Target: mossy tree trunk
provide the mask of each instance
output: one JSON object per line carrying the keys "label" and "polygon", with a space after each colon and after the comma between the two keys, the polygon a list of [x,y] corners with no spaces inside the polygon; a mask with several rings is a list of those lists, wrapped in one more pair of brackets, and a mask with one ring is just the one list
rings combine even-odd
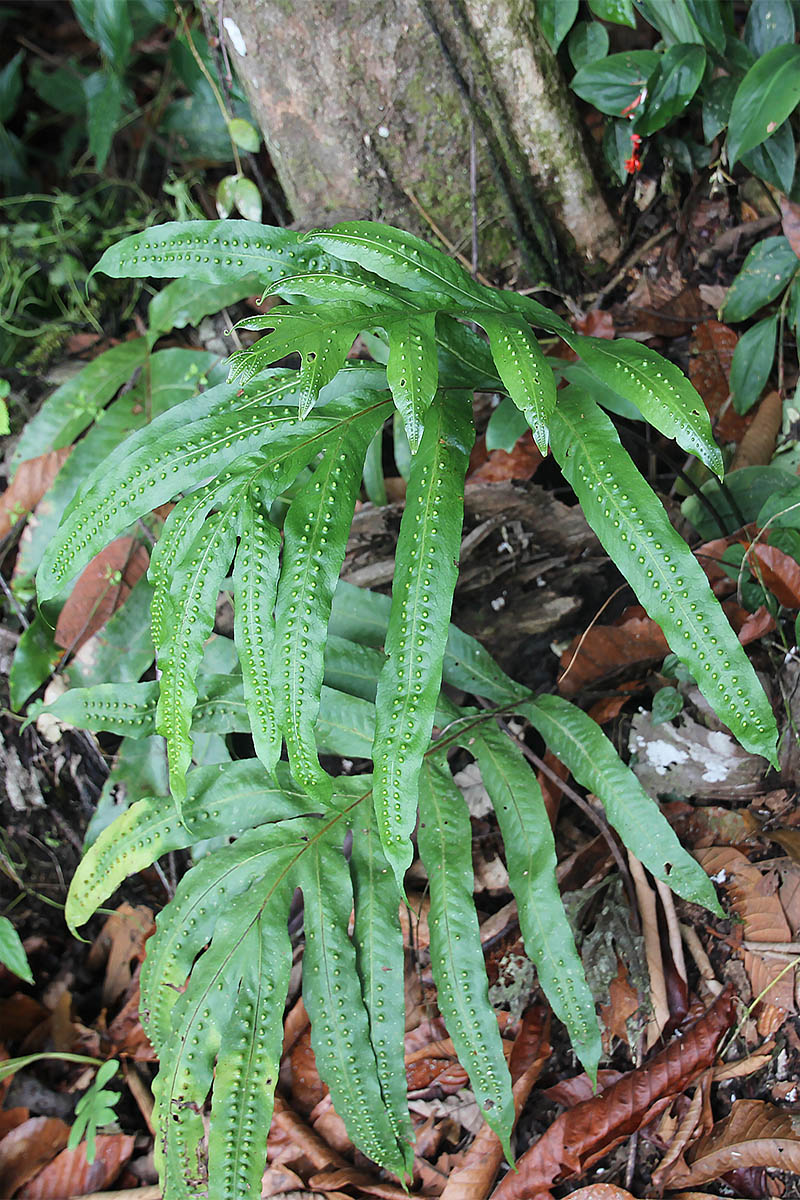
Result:
{"label": "mossy tree trunk", "polygon": [[569,96],[553,55],[536,27],[529,0],[383,0],[360,6],[349,0],[225,0],[220,16],[230,56],[246,89],[295,219],[302,227],[349,218],[381,219],[431,236],[434,228],[469,258],[476,219],[480,268],[491,274],[522,262],[533,277],[562,286],[572,277],[575,258],[611,260],[617,250],[617,228],[588,162]]}

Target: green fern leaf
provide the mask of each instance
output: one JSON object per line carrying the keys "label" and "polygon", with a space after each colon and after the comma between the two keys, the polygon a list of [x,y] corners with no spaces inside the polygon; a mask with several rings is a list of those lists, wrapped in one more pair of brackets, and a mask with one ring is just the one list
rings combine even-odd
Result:
{"label": "green fern leaf", "polygon": [[515,897],[527,955],[537,967],[540,983],[556,1015],[564,1022],[576,1053],[590,1077],[595,1080],[602,1048],[593,999],[561,900],[556,877],[557,862],[553,834],[538,781],[515,744],[490,721],[474,732],[470,750],[475,756],[496,813],[504,843],[510,884]]}
{"label": "green fern leaf", "polygon": [[253,273],[263,282],[276,280],[284,275],[323,266],[330,270],[330,262],[315,247],[302,244],[298,234],[287,229],[261,225],[254,222],[226,220],[171,222],[156,226],[123,239],[105,251],[91,274],[99,271],[115,278],[145,277],[162,278],[186,277],[218,284],[235,281]]}
{"label": "green fern leaf", "polygon": [[711,881],[694,858],[684,849],[656,803],[649,797],[631,770],[622,762],[612,744],[594,721],[576,706],[554,695],[548,695],[519,707],[518,711],[526,716],[545,740],[549,748],[570,770],[576,780],[601,799],[611,824],[618,832],[623,842],[657,878],[668,884],[677,894],[690,901],[701,904],[717,914],[721,913]]}
{"label": "green fern leaf", "polygon": [[156,646],[158,667],[161,671],[159,702],[156,717],[156,730],[166,738],[171,791],[180,811],[186,792],[186,773],[191,761],[191,718],[197,695],[196,677],[203,657],[204,645],[213,628],[217,598],[234,554],[239,496],[224,509],[212,515],[204,524],[174,576],[164,621],[164,640]]}
{"label": "green fern leaf", "polygon": [[224,472],[235,460],[288,433],[297,422],[296,411],[272,405],[272,401],[291,393],[296,383],[296,372],[282,372],[279,376],[240,395],[231,385],[220,385],[173,408],[130,437],[99,466],[67,508],[56,538],[44,555],[37,577],[40,600],[52,598],[112,539],[137,520],[181,491],[205,484],[210,474]]}
{"label": "green fern leaf", "polygon": [[89,919],[127,877],[147,868],[163,855],[221,835],[235,836],[255,826],[295,818],[308,811],[308,797],[293,783],[285,764],[277,765],[277,785],[267,784],[261,764],[256,759],[245,759],[225,766],[223,771],[218,764],[195,769],[188,777],[188,791],[183,810],[183,822],[177,819],[174,804],[169,797],[152,797],[139,800],[103,830],[84,856],[74,875],[67,898],[65,917],[72,932]]}
{"label": "green fern leaf", "polygon": [[320,696],[319,714],[316,726],[317,743],[320,752],[351,758],[358,757],[367,759],[371,758],[375,729],[375,707],[370,702],[323,685]]}
{"label": "green fern leaf", "polygon": [[670,647],[691,671],[707,700],[745,748],[775,762],[776,727],[774,717],[754,670],[719,605],[699,564],[671,525],[662,506],[621,445],[611,420],[579,389],[572,387],[561,393],[551,426],[553,454],[581,503],[589,524],[628,580],[648,614],[661,625]]}
{"label": "green fern leaf", "polygon": [[[404,960],[403,940],[398,915],[401,897],[394,875],[383,854],[371,807],[363,805],[356,811],[350,864],[355,904],[354,938],[358,971],[363,996],[369,1018],[370,1036],[384,1103],[398,1139],[405,1148],[405,1165],[409,1175],[413,1167],[412,1143],[414,1136],[409,1114],[404,1060],[398,1052],[404,1041],[405,1023]],[[365,780],[367,794],[370,781]]]}
{"label": "green fern leaf", "polygon": [[[484,697],[497,704],[505,704],[520,698],[523,689],[505,674],[486,650],[477,640],[451,624],[449,628],[443,661],[443,681],[466,692]],[[380,648],[384,646],[391,610],[391,598],[339,580],[333,602],[329,630],[331,634],[361,645]],[[344,691],[351,691],[349,687],[342,685]],[[357,695],[369,695],[358,690]]]}
{"label": "green fern leaf", "polygon": [[556,404],[556,386],[552,370],[532,331],[524,319],[511,314],[495,314],[482,311],[475,313],[475,318],[484,328],[489,338],[491,351],[503,382],[511,398],[524,415],[531,429],[537,446],[544,456],[547,452],[549,437],[549,423]]}
{"label": "green fern leaf", "polygon": [[457,575],[463,512],[464,481],[473,437],[470,405],[458,394],[441,393],[430,408],[421,445],[413,463],[397,547],[391,611],[385,644],[387,661],[380,675],[376,703],[376,731],[373,755],[375,778],[374,798],[380,838],[400,886],[411,859],[410,835],[416,819],[417,783],[423,755],[429,743],[440,686],[450,612]]}
{"label": "green fern leaf", "polygon": [[302,420],[316,404],[321,389],[333,379],[340,369],[353,342],[362,328],[369,320],[369,310],[357,303],[320,306],[313,309],[297,307],[275,309],[265,316],[247,318],[239,323],[240,328],[274,330],[272,334],[260,339],[253,348],[236,352],[229,359],[229,379],[247,383],[271,364],[293,353],[301,355],[301,365],[297,386],[299,413]]}
{"label": "green fern leaf", "polygon": [[122,689],[118,683],[101,684],[90,687],[70,688],[54,701],[46,705],[39,701],[29,706],[26,720],[22,728],[33,722],[43,713],[51,714],[66,724],[85,730],[108,732],[136,739],[153,734],[158,695],[158,684],[154,681],[150,683],[127,685]]}
{"label": "green fern leaf", "polygon": [[261,888],[262,902],[265,895],[265,880],[270,880],[270,888],[279,887],[290,865],[305,845],[309,834],[309,822],[283,820],[279,825],[247,831],[231,846],[207,855],[183,877],[171,902],[157,917],[155,934],[148,940],[148,951],[141,973],[141,1016],[144,1029],[158,1055],[173,1040],[172,1025],[173,1008],[190,973],[199,949],[210,941],[220,914],[228,910],[233,899],[252,887]]}
{"label": "green fern leaf", "polygon": [[248,492],[242,511],[239,543],[234,566],[234,636],[242,671],[243,686],[256,753],[271,776],[280,757],[281,741],[275,710],[275,700],[270,670],[274,645],[275,624],[273,612],[277,587],[281,532],[269,521],[269,510],[258,488],[252,487]]}
{"label": "green fern leaf", "polygon": [[392,323],[389,329],[389,358],[387,368],[387,378],[394,401],[401,415],[412,452],[416,453],[422,437],[425,415],[435,395],[438,383],[438,366],[434,313],[422,313],[399,322]]}
{"label": "green fern leaf", "polygon": [[419,852],[430,882],[431,909],[429,918],[431,965],[437,989],[438,1004],[462,1066],[467,1070],[479,1106],[487,1121],[501,1139],[506,1157],[511,1160],[509,1140],[514,1118],[511,1084],[501,1045],[496,1016],[488,998],[488,988],[473,893],[474,887],[471,852],[471,829],[466,805],[448,770],[434,764],[429,757],[422,767],[419,789]]}
{"label": "green fern leaf", "polygon": [[161,534],[152,551],[148,571],[148,578],[154,588],[151,604],[151,630],[154,647],[163,646],[170,635],[164,620],[171,615],[170,592],[174,572],[187,549],[199,534],[210,511],[218,503],[223,503],[229,498],[232,488],[242,484],[234,477],[224,481],[216,480],[183,498],[169,514]]}
{"label": "green fern leaf", "polygon": [[353,1141],[374,1161],[401,1175],[405,1163],[378,1083],[377,1066],[370,1038],[369,1022],[356,968],[355,949],[347,933],[353,898],[349,873],[340,847],[327,840],[313,842],[298,861],[298,881],[303,891],[306,941],[303,964],[303,996],[311,1021],[312,1044],[319,1073],[330,1089],[332,1100]]}
{"label": "green fern leaf", "polygon": [[315,230],[302,236],[304,244],[315,244],[337,258],[356,263],[368,271],[412,292],[425,291],[427,300],[431,293],[457,301],[461,307],[487,303],[487,295],[494,294],[475,282],[467,272],[454,261],[414,235],[376,222],[358,221],[341,223],[327,230]]}
{"label": "green fern leaf", "polygon": [[276,602],[276,626],[278,633],[274,665],[276,703],[292,769],[298,782],[324,799],[330,796],[331,780],[319,764],[314,735],[323,671],[323,652],[332,600],[344,556],[368,444],[387,416],[388,404],[378,393],[366,392],[361,399],[361,408],[331,433],[323,460],[309,482],[294,499],[285,519],[283,560]]}
{"label": "green fern leaf", "polygon": [[710,418],[704,402],[680,369],[650,348],[630,339],[615,339],[611,341],[572,334],[568,342],[595,376],[636,405],[646,420],[667,437],[674,438],[683,449],[696,456],[721,479],[725,468],[721,451],[713,439]]}
{"label": "green fern leaf", "polygon": [[237,994],[244,971],[255,953],[258,941],[257,917],[261,901],[261,890],[252,888],[227,903],[218,919],[210,947],[194,965],[186,989],[176,998],[173,1017],[180,1036],[161,1046],[159,1052],[160,1067],[153,1085],[154,1121],[164,1133],[162,1143],[156,1142],[155,1159],[163,1180],[165,1200],[200,1200],[207,1195],[208,1177],[199,1144],[204,1137],[203,1105],[211,1088],[215,1058],[220,1045],[221,1033],[231,1016],[231,996]]}
{"label": "green fern leaf", "polygon": [[273,1111],[274,1092],[280,1065],[283,1036],[283,1014],[292,962],[292,952],[287,926],[290,893],[285,889],[272,897],[256,923],[250,943],[252,954],[243,962],[242,977],[233,1012],[222,1034],[215,1071],[208,1148],[209,1170],[209,1194],[217,1200],[259,1200],[266,1155],[266,1142]]}

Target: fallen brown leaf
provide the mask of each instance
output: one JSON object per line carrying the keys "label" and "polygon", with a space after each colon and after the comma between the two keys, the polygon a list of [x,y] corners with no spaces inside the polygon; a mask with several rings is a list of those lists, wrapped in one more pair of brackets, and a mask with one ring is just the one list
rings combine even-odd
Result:
{"label": "fallen brown leaf", "polygon": [[41,1116],[28,1119],[6,1134],[0,1143],[0,1196],[11,1197],[23,1185],[35,1176],[43,1166],[51,1161],[66,1144],[69,1136],[69,1126],[59,1119]]}
{"label": "fallen brown leaf", "polygon": [[794,610],[800,607],[800,566],[794,558],[773,546],[758,542],[750,546],[747,557],[748,563],[756,576],[784,607]]}
{"label": "fallen brown leaf", "polygon": [[[484,1125],[465,1154],[460,1165],[451,1171],[447,1182],[441,1194],[443,1200],[483,1200],[488,1195],[503,1159],[502,1147],[498,1137],[488,1126]],[[526,1103],[535,1082],[550,1057],[551,1049],[549,1042],[549,1020],[543,1009],[529,1009],[523,1017],[521,1030],[514,1044],[510,1061],[516,1119]]]}
{"label": "fallen brown leaf", "polygon": [[11,484],[0,497],[0,537],[4,537],[16,523],[19,518],[32,512],[54,481],[63,464],[70,455],[72,447],[67,447],[21,462]]}
{"label": "fallen brown leaf", "polygon": [[143,958],[145,941],[154,928],[154,918],[152,910],[143,905],[133,907],[125,901],[105,922],[90,950],[88,960],[89,966],[95,969],[105,960],[105,972],[102,994],[103,1004],[108,1006],[117,1001],[130,987],[134,964]]}
{"label": "fallen brown leaf", "polygon": [[738,341],[738,335],[729,327],[716,320],[708,320],[697,325],[693,333],[690,346],[689,377],[704,401],[710,416],[715,423],[715,431],[720,439],[726,442],[738,442],[742,437],[748,425],[747,419],[739,415],[728,402],[730,394],[729,379],[733,353]]}
{"label": "fallen brown leaf", "polygon": [[518,440],[510,453],[499,448],[485,453],[484,461],[479,461],[469,475],[469,481],[502,482],[514,479],[526,481],[532,479],[544,459],[535,444],[530,431],[526,431]]}
{"label": "fallen brown leaf", "polygon": [[602,1183],[590,1185],[568,1194],[565,1200],[636,1200],[631,1193],[615,1185]]}
{"label": "fallen brown leaf", "polygon": [[652,619],[642,614],[638,606],[624,612],[615,625],[596,624],[574,640],[562,655],[560,664],[563,672],[558,682],[559,690],[563,696],[574,696],[588,685],[611,675],[622,669],[663,659],[669,650],[662,631]]}
{"label": "fallen brown leaf", "polygon": [[751,1167],[774,1168],[800,1173],[800,1133],[795,1129],[792,1115],[766,1102],[755,1100],[739,1100],[734,1102],[730,1115],[717,1124],[688,1154],[689,1166],[683,1171],[678,1166],[668,1177],[669,1187],[691,1187],[709,1182],[733,1170]]}
{"label": "fallen brown leaf", "polygon": [[800,258],[800,205],[791,201],[784,194],[781,198],[782,229],[784,234],[796,255]]}
{"label": "fallen brown leaf", "polygon": [[516,1163],[517,1170],[506,1175],[494,1194],[494,1200],[527,1200],[532,1196],[547,1196],[553,1185],[581,1173],[631,1134],[653,1119],[713,1062],[722,1036],[735,1020],[735,1003],[732,991],[727,989],[692,1027],[642,1067],[629,1073],[596,1097],[578,1104],[555,1120],[546,1132]]}
{"label": "fallen brown leaf", "polygon": [[770,391],[761,401],[740,441],[729,470],[733,471],[748,466],[766,465],[770,463],[775,450],[776,441],[782,425],[783,407],[781,396],[777,391]]}
{"label": "fallen brown leaf", "polygon": [[60,1200],[86,1192],[103,1190],[116,1179],[122,1169],[132,1156],[135,1144],[135,1137],[122,1133],[96,1136],[96,1156],[92,1165],[87,1162],[85,1142],[72,1150],[64,1149],[54,1159],[17,1193],[17,1200]]}
{"label": "fallen brown leaf", "polygon": [[95,557],[79,576],[58,618],[54,638],[57,646],[75,651],[100,629],[123,603],[136,583],[146,573],[149,563],[149,555],[145,546],[131,537],[124,537],[115,540]]}

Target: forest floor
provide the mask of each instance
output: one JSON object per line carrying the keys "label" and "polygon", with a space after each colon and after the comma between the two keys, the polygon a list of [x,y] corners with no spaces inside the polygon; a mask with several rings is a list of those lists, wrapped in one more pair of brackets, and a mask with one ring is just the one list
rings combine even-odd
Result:
{"label": "forest floor", "polygon": [[[761,403],[741,417],[730,405],[730,368],[738,334],[716,316],[754,239],[784,232],[800,254],[797,211],[780,210],[766,191],[670,194],[645,173],[628,184],[625,202],[631,237],[618,267],[562,309],[576,328],[598,337],[631,337],[657,349],[686,371],[705,402],[733,465],[726,495],[738,521],[717,524],[685,503],[704,481],[670,444],[624,416],[618,423],[626,446],[695,551],[781,717],[781,771],[740,749],[715,721],[692,682],[665,664],[666,644],[599,545],[554,467],[524,435],[511,452],[487,451],[483,434],[494,400],[477,397],[478,438],[468,477],[464,534],[453,621],[483,643],[515,680],[574,699],[600,723],[716,884],[727,920],[679,900],[618,854],[592,819],[592,801],[577,808],[562,768],[550,757],[541,780],[554,821],[562,893],[570,911],[602,1022],[604,1055],[597,1093],[580,1070],[563,1029],[551,1020],[523,951],[496,821],[467,758],[457,777],[471,809],[476,900],[491,990],[520,1103],[513,1155],[527,1152],[516,1195],[615,1200],[653,1196],[800,1196],[800,997],[796,968],[800,951],[799,664],[795,619],[800,609],[800,565],[788,542],[772,547],[754,524],[773,470],[798,473],[800,414],[784,402],[797,385],[797,353],[788,338]],[[0,1198],[56,1200],[95,1195],[157,1200],[151,1089],[156,1063],[138,1016],[139,972],[154,921],[191,861],[182,851],[130,879],[76,941],[63,923],[64,901],[91,821],[115,761],[120,741],[37,720],[24,728],[5,687],[26,609],[7,597],[0,622],[0,906],[20,935],[33,974],[30,984],[0,964],[0,1059],[30,1055],[35,1059],[0,1080]],[[437,1010],[430,968],[425,874],[417,861],[408,873],[405,936],[409,1102],[417,1134],[413,1195],[454,1200],[485,1200],[508,1169],[494,1135],[489,1135]],[[407,1194],[353,1148],[316,1070],[300,988],[302,921],[298,911],[292,926],[295,951],[279,1089],[261,1196],[358,1200]],[[342,575],[361,586],[387,591],[405,487],[386,449],[387,505],[359,504]],[[119,1095],[90,1165],[84,1144],[66,1149],[75,1109],[96,1068],[52,1055],[84,1055],[121,1064],[109,1087]],[[48,390],[137,329],[135,312],[111,340],[74,334],[41,372],[10,376],[32,413]],[[0,501],[5,526],[0,565],[6,594],[26,532],[53,477],[53,462],[34,467]],[[217,349],[228,315],[170,336],[163,344]],[[71,654],[90,654],[103,629],[87,630],[85,617],[64,641]],[[752,547],[759,566],[751,579],[719,565]],[[231,605],[219,605],[218,632],[231,629]],[[125,774],[118,771],[114,803],[125,802]]]}

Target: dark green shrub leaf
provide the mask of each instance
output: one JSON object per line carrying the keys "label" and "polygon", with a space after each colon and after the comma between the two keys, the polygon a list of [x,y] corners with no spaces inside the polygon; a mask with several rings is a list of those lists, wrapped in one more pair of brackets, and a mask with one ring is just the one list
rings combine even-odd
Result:
{"label": "dark green shrub leaf", "polygon": [[748,47],[757,58],[778,47],[793,44],[795,37],[795,18],[790,0],[751,0],[744,28],[744,40]]}
{"label": "dark green shrub leaf", "polygon": [[792,44],[778,45],[766,53],[750,68],[739,86],[733,101],[729,120],[727,144],[729,161],[731,165],[745,153],[766,140],[792,112],[800,100],[800,46]]}
{"label": "dark green shrub leaf", "polygon": [[727,125],[734,96],[737,89],[739,80],[731,76],[719,76],[703,89],[703,103],[702,112],[703,132],[706,142],[711,143]]}
{"label": "dark green shrub leaf", "polygon": [[737,321],[744,320],[774,298],[783,290],[800,268],[800,261],[783,235],[762,239],[749,252],[728,293],[721,315],[725,321]]}
{"label": "dark green shrub leaf", "polygon": [[508,453],[512,451],[518,440],[530,427],[524,415],[511,398],[507,396],[502,399],[490,416],[485,435],[486,450],[490,452],[496,449],[501,449]]}
{"label": "dark green shrub leaf", "polygon": [[259,132],[250,122],[241,118],[234,118],[228,122],[228,131],[234,142],[242,149],[251,153],[257,153],[259,149],[261,140]]}
{"label": "dark green shrub leaf", "polygon": [[656,0],[636,0],[636,7],[648,23],[661,33],[668,48],[677,43],[702,43],[702,37],[695,23],[685,0],[672,0],[667,6]]}
{"label": "dark green shrub leaf", "polygon": [[721,911],[711,881],[696,861],[683,847],[656,803],[645,792],[633,772],[623,764],[612,744],[595,722],[576,706],[554,695],[547,695],[521,707],[521,711],[545,739],[552,752],[568,767],[577,781],[602,801],[609,821],[619,834],[625,844],[656,877],[666,883],[683,898],[702,905],[718,915]]}
{"label": "dark green shrub leaf", "polygon": [[659,63],[660,57],[656,52],[643,50],[613,54],[598,62],[582,67],[573,78],[571,86],[578,96],[590,103],[600,111],[610,116],[619,117],[628,115]]}
{"label": "dark green shrub leaf", "polygon": [[750,151],[741,156],[741,163],[755,175],[788,195],[792,187],[795,175],[796,159],[795,141],[790,120],[786,119],[770,137]]}
{"label": "dark green shrub leaf", "polygon": [[573,28],[570,34],[568,44],[568,52],[573,65],[576,70],[602,59],[607,55],[609,43],[608,34],[604,26],[597,21],[579,21]]}
{"label": "dark green shrub leaf", "polygon": [[536,0],[536,16],[540,27],[551,49],[555,53],[572,27],[578,12],[578,0]]}
{"label": "dark green shrub leaf", "polygon": [[778,314],[760,320],[741,336],[736,346],[731,365],[730,386],[734,407],[738,413],[746,413],[759,399],[769,376],[774,361],[778,321]]}
{"label": "dark green shrub leaf", "polygon": [[702,495],[713,504],[713,512],[696,496],[689,496],[681,506],[682,513],[704,541],[733,532],[757,518],[766,502],[773,499],[777,502],[793,491],[797,483],[797,476],[777,466],[756,466],[741,468],[729,474],[721,487],[717,480],[710,480],[701,486]]}
{"label": "dark green shrub leaf", "polygon": [[20,938],[10,920],[4,916],[0,916],[0,963],[18,978],[32,985],[34,981],[30,966]]}
{"label": "dark green shrub leaf", "polygon": [[702,45],[694,43],[684,43],[671,46],[663,56],[657,70],[648,82],[648,96],[643,113],[636,122],[636,131],[642,136],[647,136],[664,127],[684,110],[696,92],[704,74],[706,63],[706,52]]}
{"label": "dark green shrub leaf", "polygon": [[513,1100],[494,1009],[489,1002],[487,981],[473,896],[474,884],[471,850],[471,826],[464,801],[448,770],[426,759],[419,779],[419,852],[430,882],[431,909],[429,918],[431,965],[437,989],[438,1004],[462,1066],[466,1069],[478,1104],[487,1122],[501,1138],[506,1156],[511,1159],[509,1139],[513,1123]]}
{"label": "dark green shrub leaf", "polygon": [[684,706],[684,701],[680,692],[673,687],[662,687],[654,694],[652,708],[652,723],[655,725],[669,721],[673,719],[680,714]]}
{"label": "dark green shrub leaf", "polygon": [[387,659],[379,681],[376,703],[377,718],[374,751],[374,799],[381,840],[400,887],[413,850],[409,839],[415,823],[418,778],[423,755],[429,743],[439,689],[461,539],[464,482],[473,436],[471,405],[457,393],[440,393],[428,413],[423,439],[413,463],[397,546],[390,618],[385,643]]}
{"label": "dark green shrub leaf", "polygon": [[552,426],[553,453],[581,503],[587,520],[606,549],[614,557],[648,614],[659,623],[672,650],[686,663],[713,709],[746,748],[773,761],[777,733],[773,714],[753,669],[710,588],[701,567],[669,521],[661,503],[639,473],[620,444],[610,419],[583,393],[572,387],[561,393]]}
{"label": "dark green shrub leaf", "polygon": [[636,17],[632,0],[589,0],[589,7],[596,17],[614,23],[627,25],[634,29],[636,25]]}
{"label": "dark green shrub leaf", "polygon": [[124,102],[128,94],[120,76],[110,71],[102,70],[88,76],[83,82],[87,108],[87,120],[90,152],[94,156],[98,170],[103,170],[110,151],[113,136],[121,120]]}
{"label": "dark green shrub leaf", "polygon": [[511,889],[515,895],[526,952],[537,968],[539,981],[557,1017],[565,1023],[574,1050],[590,1077],[595,1078],[601,1052],[600,1032],[595,1014],[594,1002],[562,903],[556,877],[556,856],[554,838],[539,784],[517,746],[490,721],[481,726],[470,749],[476,758],[501,828]]}
{"label": "dark green shrub leaf", "polygon": [[722,55],[725,51],[726,41],[725,27],[719,0],[686,0],[686,6],[695,25],[701,33],[706,43]]}

